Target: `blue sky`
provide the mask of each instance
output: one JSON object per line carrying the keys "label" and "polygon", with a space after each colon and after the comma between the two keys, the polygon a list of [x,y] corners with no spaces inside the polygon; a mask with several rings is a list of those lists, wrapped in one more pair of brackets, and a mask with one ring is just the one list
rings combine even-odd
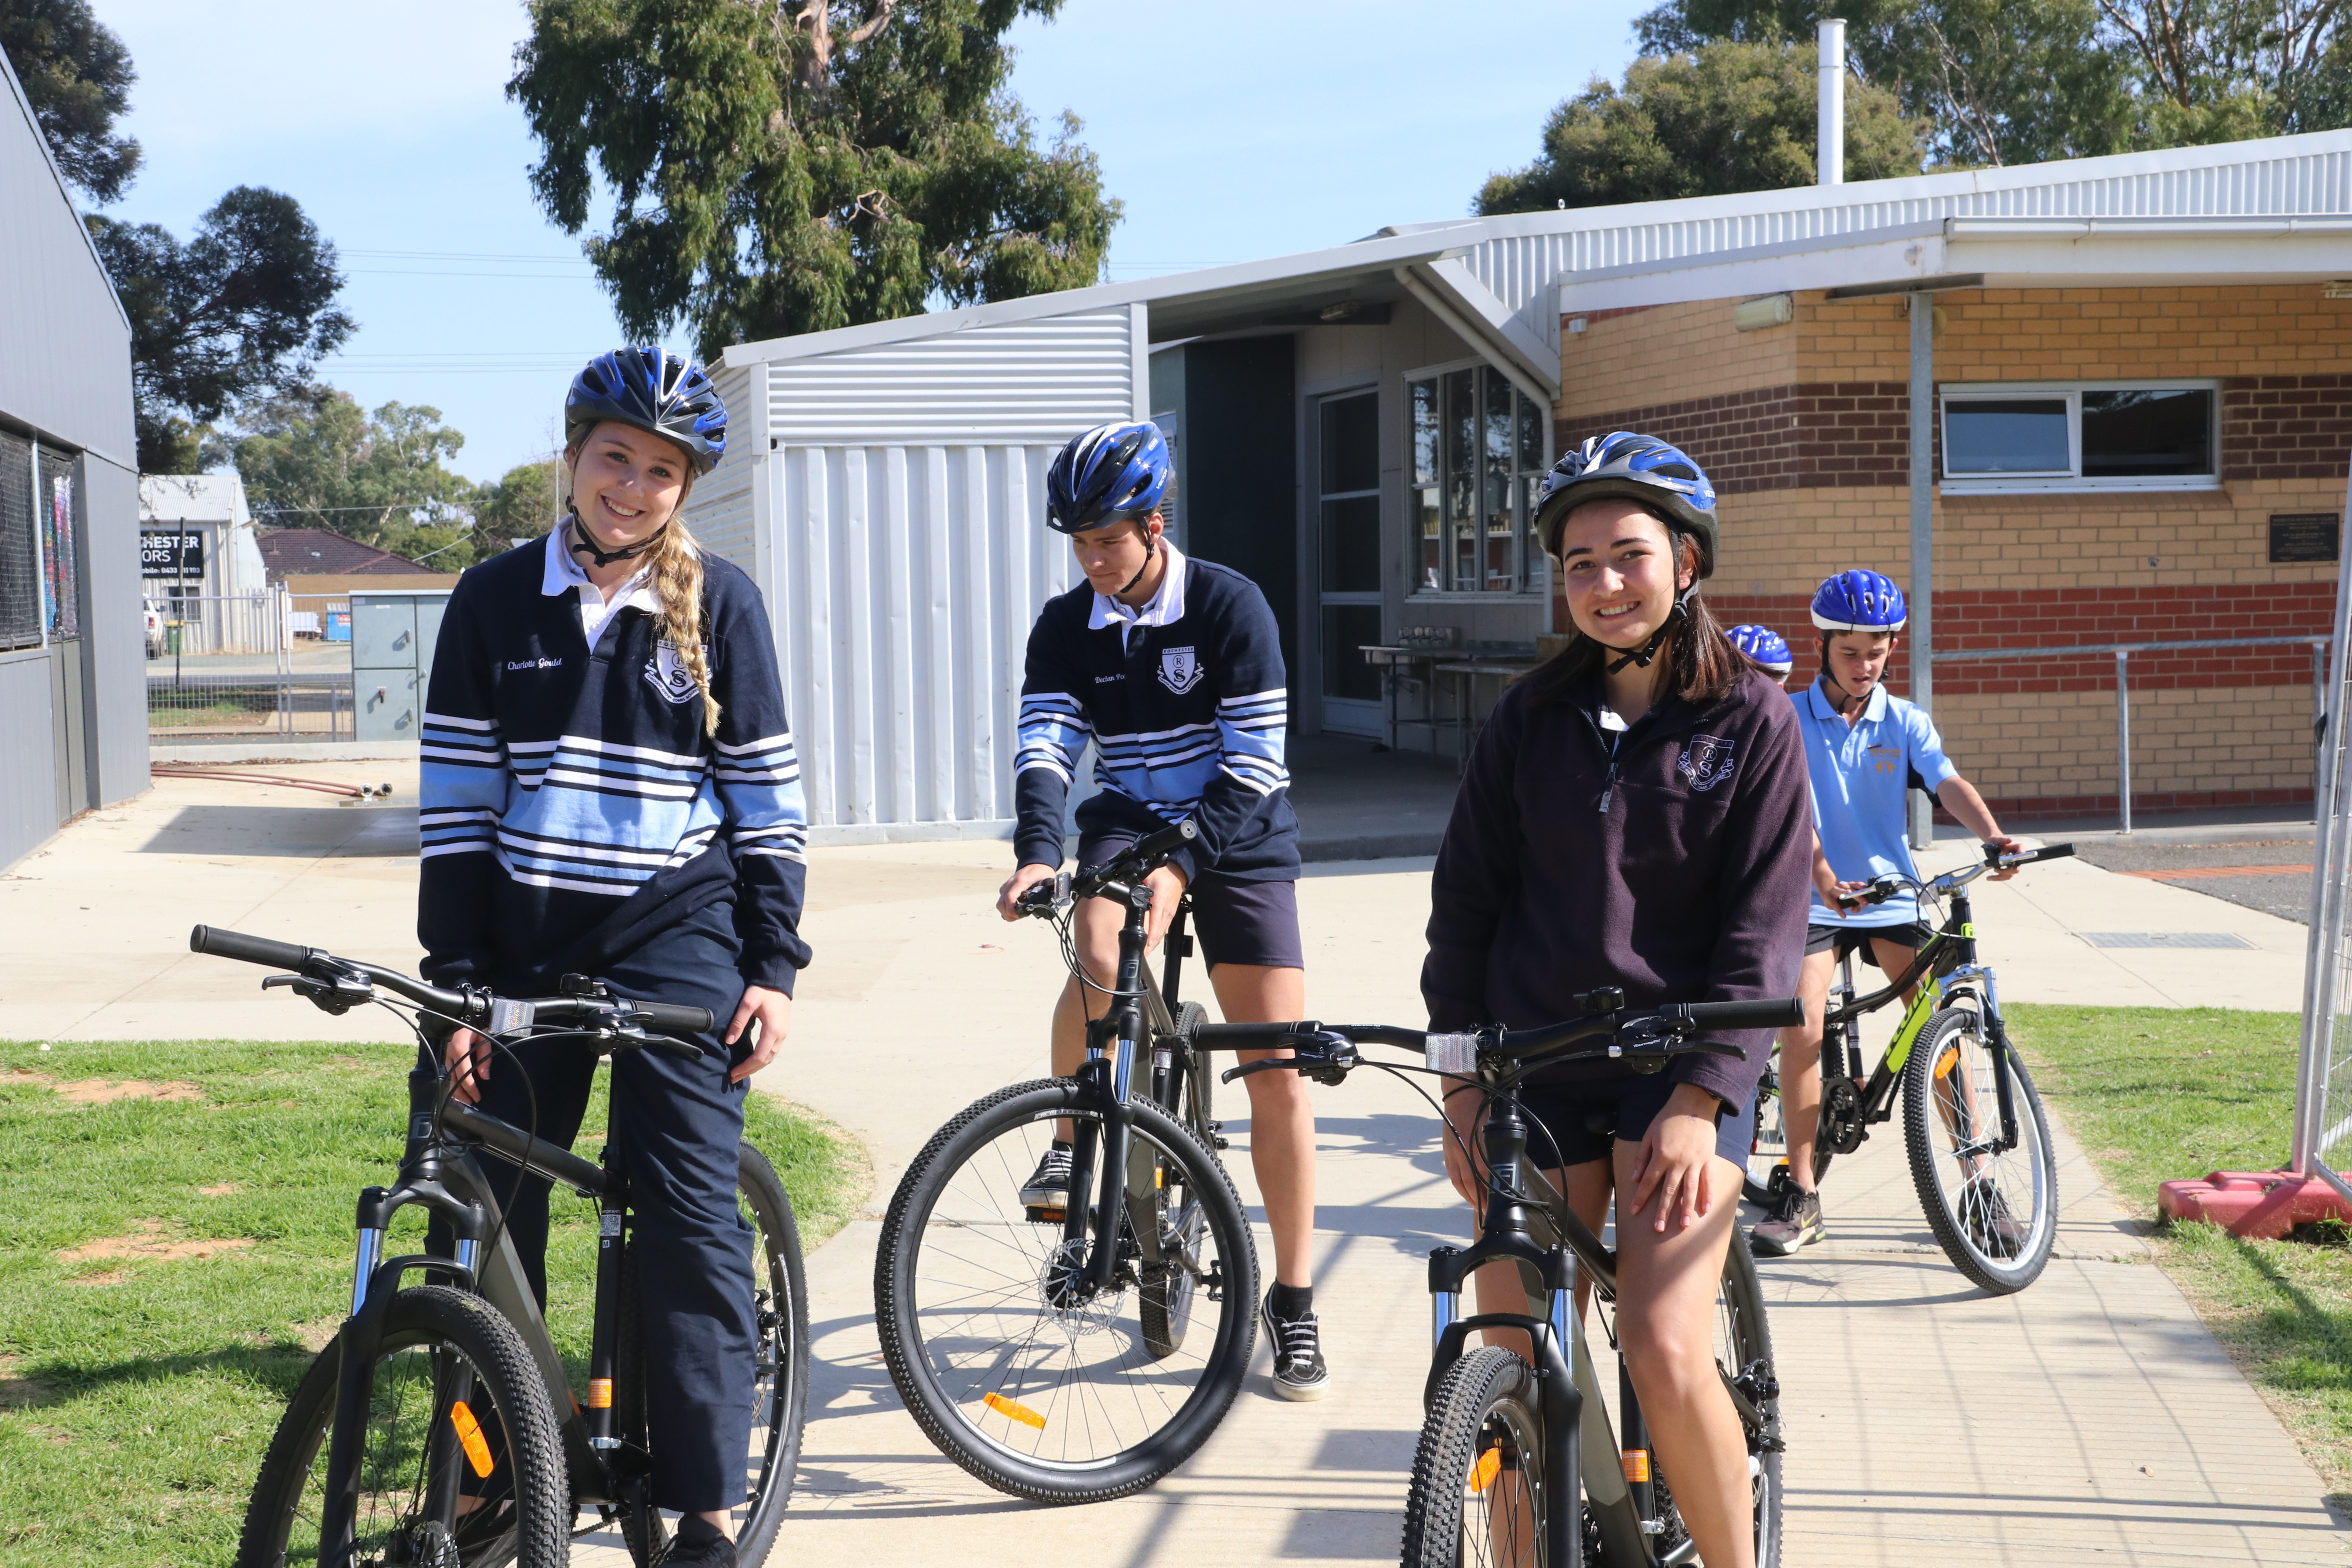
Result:
{"label": "blue sky", "polygon": [[[289,192],[340,248],[349,281],[342,299],[362,329],[322,374],[371,407],[389,400],[436,406],[467,440],[455,466],[481,480],[550,449],[569,374],[617,337],[610,310],[574,242],[541,216],[526,182],[537,149],[502,91],[525,14],[496,0],[412,0],[397,8],[267,0],[191,5],[184,0],[95,0],[95,10],[126,41],[140,72],[127,128],[145,145],[145,172],[110,216],[187,232],[197,216],[238,183]],[[1294,0],[1262,7],[1069,0],[1056,22],[1018,24],[1013,89],[1045,128],[1066,108],[1076,112],[1128,217],[1114,235],[1110,276],[1122,279],[1337,244],[1390,223],[1455,216],[1488,172],[1529,160],[1544,114],[1596,73],[1616,77],[1633,55],[1629,23],[1645,4],[1493,0],[1473,8],[1376,0]]]}

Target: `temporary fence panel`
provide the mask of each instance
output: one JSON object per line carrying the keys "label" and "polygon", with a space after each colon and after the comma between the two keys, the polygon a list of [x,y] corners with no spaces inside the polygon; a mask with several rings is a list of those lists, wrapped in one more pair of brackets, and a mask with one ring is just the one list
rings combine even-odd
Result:
{"label": "temporary fence panel", "polygon": [[173,742],[243,741],[265,736],[317,741],[352,739],[352,679],[350,646],[293,636],[291,601],[281,588],[258,595],[150,598],[158,616],[149,624],[147,679],[150,738]]}
{"label": "temporary fence panel", "polygon": [[1012,773],[1027,634],[1045,601],[1081,581],[1066,542],[1045,526],[1045,472],[1068,437],[1098,422],[1141,417],[1147,373],[1141,306],[1127,306],[728,369],[756,416],[748,538],[734,493],[717,490],[696,509],[698,534],[755,574],[773,619],[813,823],[822,838],[1001,831],[1013,816]]}
{"label": "temporary fence panel", "polygon": [[[2352,1199],[2352,954],[2347,954],[2347,880],[2352,870],[2352,738],[2345,721],[2352,710],[2352,551],[2339,551],[2339,574],[2326,705],[2323,718],[2315,808],[2313,894],[2308,927],[2296,1121],[2291,1160],[2296,1172],[2319,1174]],[[2352,523],[2352,494],[2347,495],[2347,523]]]}

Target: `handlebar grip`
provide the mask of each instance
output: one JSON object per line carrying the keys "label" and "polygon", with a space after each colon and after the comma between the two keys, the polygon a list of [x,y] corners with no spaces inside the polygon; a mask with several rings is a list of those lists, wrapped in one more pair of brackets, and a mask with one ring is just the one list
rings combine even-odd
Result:
{"label": "handlebar grip", "polygon": [[2076,853],[2076,847],[2071,842],[2053,845],[2047,845],[2014,858],[2011,863],[2021,864],[2074,857]]}
{"label": "handlebar grip", "polygon": [[1806,1023],[1802,1001],[1799,998],[1677,1005],[1661,1010],[1665,1016],[1685,1017],[1695,1023],[1725,1029],[1797,1027]]}
{"label": "handlebar grip", "polygon": [[698,1006],[653,1003],[632,999],[627,1002],[628,1008],[656,1029],[667,1033],[709,1034],[715,1026],[715,1015],[708,1009]]}
{"label": "handlebar grip", "polygon": [[1147,836],[1135,843],[1127,858],[1157,861],[1199,837],[1198,829],[1190,818]]}
{"label": "handlebar grip", "polygon": [[300,971],[314,958],[329,956],[320,951],[199,924],[191,930],[190,951],[276,968]]}
{"label": "handlebar grip", "polygon": [[1311,1023],[1282,1022],[1200,1025],[1190,1037],[1196,1048],[1226,1049],[1284,1048],[1301,1037],[1318,1034],[1320,1026]]}

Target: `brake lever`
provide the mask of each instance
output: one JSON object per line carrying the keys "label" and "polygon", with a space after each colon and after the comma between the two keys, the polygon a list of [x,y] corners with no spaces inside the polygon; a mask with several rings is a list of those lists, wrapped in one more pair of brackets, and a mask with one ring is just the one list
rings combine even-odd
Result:
{"label": "brake lever", "polygon": [[378,998],[373,985],[362,973],[337,965],[319,964],[320,973],[283,973],[268,976],[260,983],[263,990],[287,986],[324,1012],[336,1016],[348,1013],[352,1007],[373,1003]]}
{"label": "brake lever", "polygon": [[1318,1083],[1334,1087],[1343,1084],[1349,1072],[1363,1062],[1361,1055],[1351,1040],[1333,1033],[1303,1037],[1291,1047],[1295,1053],[1289,1058],[1270,1058],[1238,1066],[1220,1075],[1220,1081],[1228,1084],[1257,1072],[1286,1068],[1295,1070]]}
{"label": "brake lever", "polygon": [[692,1062],[700,1062],[708,1053],[691,1043],[665,1036],[650,1035],[632,1025],[620,1026],[613,1031],[616,1048],[624,1045],[642,1048],[656,1048]]}

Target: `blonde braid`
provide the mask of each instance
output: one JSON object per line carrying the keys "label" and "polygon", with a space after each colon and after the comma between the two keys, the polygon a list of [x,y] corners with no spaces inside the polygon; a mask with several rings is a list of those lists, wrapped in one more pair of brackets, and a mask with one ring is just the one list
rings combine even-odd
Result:
{"label": "blonde braid", "polygon": [[651,581],[661,611],[660,638],[672,644],[703,695],[705,734],[716,738],[721,707],[713,694],[703,637],[701,597],[705,573],[698,552],[681,519],[691,487],[690,480],[660,541],[651,554]]}

